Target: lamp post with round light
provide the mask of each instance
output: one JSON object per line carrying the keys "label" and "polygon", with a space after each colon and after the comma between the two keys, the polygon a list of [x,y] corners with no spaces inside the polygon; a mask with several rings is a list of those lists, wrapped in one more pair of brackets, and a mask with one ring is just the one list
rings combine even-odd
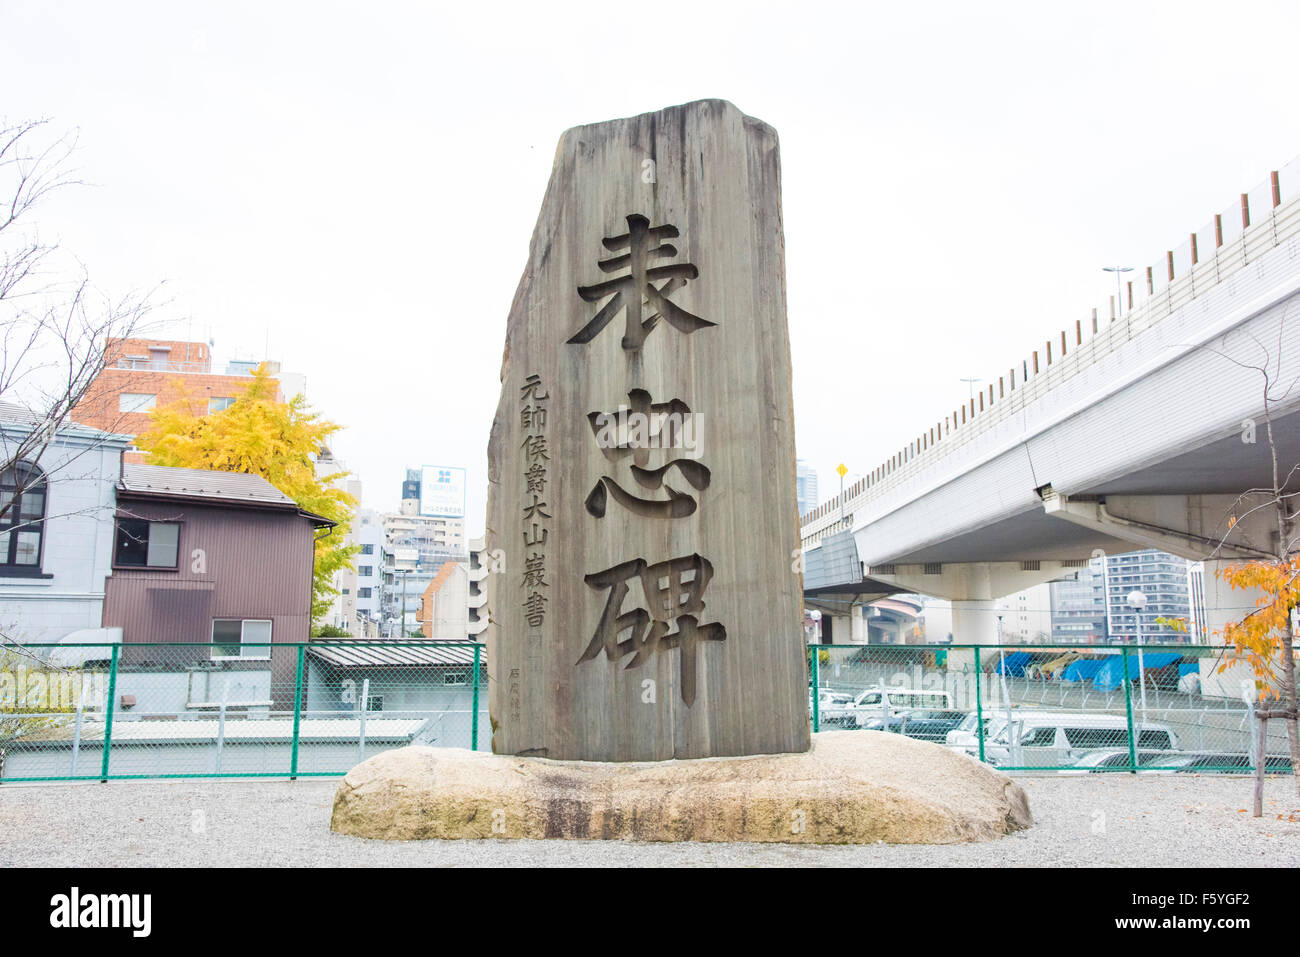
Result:
{"label": "lamp post with round light", "polygon": [[[1139,679],[1141,698],[1142,722],[1144,727],[1147,721],[1147,710],[1144,664],[1142,647],[1143,643],[1141,614],[1147,603],[1147,596],[1139,590],[1134,590],[1127,595],[1127,604],[1135,611],[1136,629],[1136,642],[1138,646]],[[1125,680],[1129,680],[1126,674]]]}

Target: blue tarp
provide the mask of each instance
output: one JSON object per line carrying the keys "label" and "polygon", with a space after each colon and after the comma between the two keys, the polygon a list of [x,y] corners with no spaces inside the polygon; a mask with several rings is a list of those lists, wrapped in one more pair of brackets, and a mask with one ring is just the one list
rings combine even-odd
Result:
{"label": "blue tarp", "polygon": [[998,662],[994,669],[995,674],[1005,674],[1010,677],[1023,677],[1025,668],[1031,660],[1031,654],[1024,652],[1017,652],[999,656]]}
{"label": "blue tarp", "polygon": [[1180,679],[1187,674],[1199,674],[1199,664],[1195,662],[1190,663],[1180,663],[1178,666],[1178,675]]}
{"label": "blue tarp", "polygon": [[[1093,680],[1094,689],[1101,691],[1110,691],[1120,687],[1121,676],[1123,669],[1123,656],[1113,654],[1096,673]],[[1142,655],[1142,664],[1148,671],[1164,667],[1182,657],[1180,653],[1157,652],[1147,652]],[[1130,679],[1136,679],[1139,674],[1139,652],[1130,650],[1128,657],[1129,665],[1128,671]]]}
{"label": "blue tarp", "polygon": [[1067,666],[1060,679],[1064,681],[1082,681],[1092,677],[1106,663],[1106,659],[1080,659]]}

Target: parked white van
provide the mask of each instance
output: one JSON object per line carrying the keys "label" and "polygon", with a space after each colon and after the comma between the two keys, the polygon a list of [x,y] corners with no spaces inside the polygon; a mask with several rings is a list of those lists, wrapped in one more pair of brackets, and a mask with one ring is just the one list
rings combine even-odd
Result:
{"label": "parked white van", "polygon": [[[945,744],[949,747],[963,752],[978,753],[978,742],[977,729],[980,715],[975,711],[971,711],[956,728],[946,734]],[[983,714],[984,734],[986,742],[998,732],[1005,723],[1005,711],[996,712],[985,710]]]}
{"label": "parked white van", "polygon": [[[1127,720],[1124,716],[1054,712],[1025,712],[1013,710],[1009,726],[1004,713],[1000,720],[990,725],[985,745],[985,760],[990,764],[1014,767],[1072,765],[1089,752],[1127,747]],[[1136,747],[1143,750],[1168,752],[1179,750],[1177,738],[1169,725],[1150,723],[1136,726],[1137,736]],[[978,741],[962,748],[968,754],[978,757]]]}
{"label": "parked white van", "polygon": [[870,721],[884,717],[887,711],[890,718],[914,711],[953,711],[951,693],[944,691],[881,687],[861,692],[854,701],[856,722],[859,727]]}

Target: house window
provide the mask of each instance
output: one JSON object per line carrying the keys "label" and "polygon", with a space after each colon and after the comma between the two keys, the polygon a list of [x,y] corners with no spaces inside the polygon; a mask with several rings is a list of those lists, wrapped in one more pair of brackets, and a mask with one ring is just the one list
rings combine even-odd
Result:
{"label": "house window", "polygon": [[19,571],[34,573],[39,572],[46,504],[46,478],[39,469],[26,463],[19,463],[0,473],[0,507],[9,506],[0,518],[0,567],[7,572]]}
{"label": "house window", "polygon": [[119,412],[126,413],[146,412],[155,408],[156,402],[156,394],[120,393],[119,398]]}
{"label": "house window", "polygon": [[173,569],[177,568],[179,523],[171,522],[151,522],[146,520],[118,518],[114,555],[114,566],[141,568],[160,568]]}
{"label": "house window", "polygon": [[269,660],[272,624],[270,620],[215,619],[213,623],[212,642],[212,656],[213,660],[235,658],[258,659]]}
{"label": "house window", "polygon": [[357,596],[358,599],[368,599],[372,597],[372,589],[369,587],[363,587],[358,589]]}
{"label": "house window", "polygon": [[371,695],[367,697],[367,711],[372,712],[383,712],[383,695]]}
{"label": "house window", "polygon": [[466,672],[457,671],[455,672],[448,672],[444,673],[444,685],[450,686],[455,685],[465,685],[468,681],[468,676]]}
{"label": "house window", "polygon": [[363,565],[358,567],[358,573],[359,577],[373,577],[374,573],[373,566],[367,566]]}
{"label": "house window", "polygon": [[363,544],[361,547],[361,554],[366,555],[370,555],[374,554],[374,544]]}
{"label": "house window", "polygon": [[214,413],[223,411],[230,407],[236,400],[232,397],[210,397],[208,403],[208,409],[209,413]]}

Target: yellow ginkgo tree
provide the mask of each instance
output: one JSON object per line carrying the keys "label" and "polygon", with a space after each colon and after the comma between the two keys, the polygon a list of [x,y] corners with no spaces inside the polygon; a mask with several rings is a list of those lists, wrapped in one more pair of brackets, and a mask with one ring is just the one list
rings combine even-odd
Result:
{"label": "yellow ginkgo tree", "polygon": [[347,472],[318,473],[317,465],[330,437],[342,427],[311,409],[301,394],[287,401],[279,401],[277,383],[264,364],[255,369],[246,388],[225,410],[208,413],[206,402],[186,393],[182,382],[180,398],[151,412],[151,427],[134,440],[137,447],[148,453],[148,464],[165,466],[258,474],[294,501],[299,507],[338,523],[330,534],[319,534],[316,539],[311,616],[313,623],[325,615],[337,590],[333,584],[334,574],[350,564],[355,547],[344,544],[358,502],[337,484]]}
{"label": "yellow ginkgo tree", "polygon": [[[1258,739],[1256,777],[1261,782],[1266,761],[1266,722],[1271,719],[1281,719],[1285,722],[1293,770],[1300,767],[1300,735],[1297,728],[1297,690],[1292,615],[1300,603],[1300,556],[1292,555],[1271,561],[1255,560],[1221,569],[1219,575],[1232,589],[1256,593],[1255,608],[1237,622],[1228,622],[1219,634],[1230,651],[1217,669],[1221,672],[1237,661],[1246,664],[1253,674],[1257,701]],[[1262,812],[1262,790],[1257,787],[1255,813]],[[1294,780],[1300,796],[1300,773]]]}

